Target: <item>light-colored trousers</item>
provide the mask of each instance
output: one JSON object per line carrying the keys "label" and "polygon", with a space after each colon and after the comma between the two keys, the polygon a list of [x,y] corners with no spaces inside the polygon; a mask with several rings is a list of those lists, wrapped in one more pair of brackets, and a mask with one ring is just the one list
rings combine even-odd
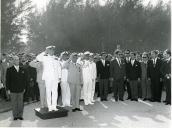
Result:
{"label": "light-colored trousers", "polygon": [[70,106],[70,98],[71,100],[70,88],[68,82],[62,81],[61,84],[61,88],[62,98],[62,102],[63,106]]}
{"label": "light-colored trousers", "polygon": [[92,86],[91,97],[91,101],[95,100],[94,99],[95,89],[95,80],[96,79],[92,80]]}
{"label": "light-colored trousers", "polygon": [[75,109],[76,108],[80,108],[79,103],[81,92],[81,85],[74,84],[70,83],[69,85],[70,89],[71,97],[72,108]]}
{"label": "light-colored trousers", "polygon": [[142,94],[142,98],[145,98],[150,99],[151,97],[151,81],[146,78],[142,79],[141,80]]}
{"label": "light-colored trousers", "polygon": [[56,80],[45,80],[46,90],[47,101],[47,105],[49,109],[56,109],[58,96],[58,81]]}
{"label": "light-colored trousers", "polygon": [[87,105],[91,103],[91,102],[92,96],[91,98],[92,94],[92,82],[90,81],[84,81],[83,86],[84,102],[86,106]]}
{"label": "light-colored trousers", "polygon": [[37,82],[39,83],[38,84],[40,95],[40,100],[42,109],[43,107],[47,107],[46,94],[46,90],[45,81],[41,80]]}
{"label": "light-colored trousers", "polygon": [[10,95],[11,97],[12,109],[12,113],[14,118],[19,117],[23,117],[23,111],[24,107],[23,100],[23,95],[24,93],[23,92],[17,93],[12,93],[11,91]]}

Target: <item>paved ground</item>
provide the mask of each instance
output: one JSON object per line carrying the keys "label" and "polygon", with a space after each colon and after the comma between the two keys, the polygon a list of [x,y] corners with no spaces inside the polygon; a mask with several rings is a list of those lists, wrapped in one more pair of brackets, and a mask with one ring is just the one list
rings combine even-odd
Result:
{"label": "paved ground", "polygon": [[98,100],[94,105],[84,106],[83,108],[83,103],[81,103],[81,107],[85,110],[81,112],[73,112],[69,111],[68,116],[69,117],[58,118],[54,119],[44,120],[41,119],[36,116],[33,109],[39,107],[39,103],[35,103],[25,106],[24,113],[24,121],[13,121],[11,117],[11,111],[3,113],[0,113],[0,127],[10,127],[8,126],[15,127],[85,127],[83,126],[92,127],[103,127],[124,128],[170,128],[171,116],[170,109],[172,108],[169,106],[167,106],[162,103],[156,103],[146,102],[139,100],[139,102],[132,101],[116,102],[114,102],[110,97],[109,101],[99,102]]}

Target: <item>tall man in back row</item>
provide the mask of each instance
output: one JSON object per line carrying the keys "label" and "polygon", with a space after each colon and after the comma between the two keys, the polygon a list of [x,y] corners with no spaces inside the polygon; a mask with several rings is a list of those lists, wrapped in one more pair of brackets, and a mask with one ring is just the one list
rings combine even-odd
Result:
{"label": "tall man in back row", "polygon": [[55,50],[55,46],[48,46],[47,48],[46,46],[46,51],[38,55],[37,58],[38,61],[42,62],[43,66],[43,72],[42,79],[45,80],[46,92],[47,99],[47,103],[49,111],[53,111],[54,109],[54,111],[59,110],[56,108],[57,104],[57,100],[58,96],[57,92],[58,88],[58,84],[61,80],[61,67],[60,63],[56,57],[54,55]]}

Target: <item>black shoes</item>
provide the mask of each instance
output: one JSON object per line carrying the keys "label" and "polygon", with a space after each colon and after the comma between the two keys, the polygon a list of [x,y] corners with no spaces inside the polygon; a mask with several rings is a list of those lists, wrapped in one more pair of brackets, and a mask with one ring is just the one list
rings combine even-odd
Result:
{"label": "black shoes", "polygon": [[76,108],[77,111],[83,111],[79,108]]}
{"label": "black shoes", "polygon": [[13,120],[17,120],[18,118],[15,117]]}
{"label": "black shoes", "polygon": [[72,112],[75,112],[76,111],[76,107],[75,109],[72,109]]}
{"label": "black shoes", "polygon": [[102,98],[101,101],[108,101],[107,98]]}
{"label": "black shoes", "polygon": [[14,117],[13,121],[14,120],[18,120],[16,119],[23,120],[24,120],[23,117]]}
{"label": "black shoes", "polygon": [[18,117],[19,120],[24,120],[23,117]]}
{"label": "black shoes", "polygon": [[79,108],[74,108],[76,109],[72,109],[72,112],[79,111],[83,111]]}
{"label": "black shoes", "polygon": [[171,103],[166,102],[165,105],[171,105]]}
{"label": "black shoes", "polygon": [[138,99],[131,99],[131,101],[138,101]]}

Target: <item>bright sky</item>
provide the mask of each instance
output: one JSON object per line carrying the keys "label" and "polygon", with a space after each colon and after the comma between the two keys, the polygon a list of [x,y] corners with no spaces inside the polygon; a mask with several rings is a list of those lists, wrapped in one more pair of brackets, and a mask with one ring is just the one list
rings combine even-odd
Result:
{"label": "bright sky", "polygon": [[[33,4],[37,6],[36,7],[40,10],[46,7],[46,3],[47,5],[50,0],[32,0]],[[143,2],[146,6],[149,2],[149,1],[154,5],[160,0],[144,0],[144,2]],[[107,0],[99,0],[100,4],[100,5],[104,6]],[[171,0],[163,0],[164,2],[165,3]]]}

